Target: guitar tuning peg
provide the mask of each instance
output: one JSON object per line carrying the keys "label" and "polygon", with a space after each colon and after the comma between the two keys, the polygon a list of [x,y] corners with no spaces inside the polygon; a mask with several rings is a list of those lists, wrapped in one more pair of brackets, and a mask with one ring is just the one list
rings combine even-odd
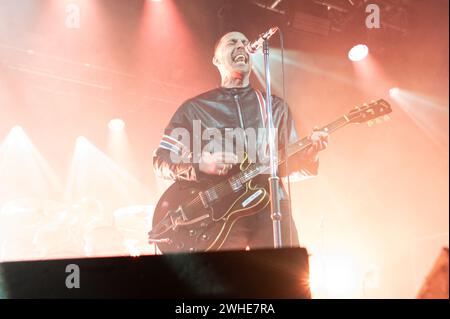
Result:
{"label": "guitar tuning peg", "polygon": [[384,115],[383,120],[387,122],[387,121],[391,120],[391,119],[389,115]]}
{"label": "guitar tuning peg", "polygon": [[367,123],[369,127],[372,127],[374,125],[374,121],[373,120],[369,120]]}

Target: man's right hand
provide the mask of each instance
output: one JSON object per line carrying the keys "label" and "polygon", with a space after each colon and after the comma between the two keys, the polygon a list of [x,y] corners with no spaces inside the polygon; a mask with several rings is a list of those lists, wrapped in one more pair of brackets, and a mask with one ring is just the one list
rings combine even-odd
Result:
{"label": "man's right hand", "polygon": [[217,152],[215,153],[203,152],[199,165],[199,170],[204,173],[214,175],[226,175],[232,167],[232,165],[237,163],[238,159],[236,155],[232,153],[226,152]]}

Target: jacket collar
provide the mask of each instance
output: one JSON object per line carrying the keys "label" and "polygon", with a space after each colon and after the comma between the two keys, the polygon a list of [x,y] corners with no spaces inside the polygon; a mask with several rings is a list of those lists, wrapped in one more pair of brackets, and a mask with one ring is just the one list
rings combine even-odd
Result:
{"label": "jacket collar", "polygon": [[219,87],[218,89],[223,93],[229,95],[234,95],[238,94],[239,95],[247,93],[254,90],[250,84],[248,86],[244,87],[237,87],[231,88]]}

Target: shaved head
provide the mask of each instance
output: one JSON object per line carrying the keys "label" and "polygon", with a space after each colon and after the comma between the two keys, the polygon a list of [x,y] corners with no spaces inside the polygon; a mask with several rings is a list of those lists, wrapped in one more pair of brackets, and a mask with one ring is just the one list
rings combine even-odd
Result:
{"label": "shaved head", "polygon": [[252,65],[251,56],[245,51],[245,47],[249,42],[248,38],[243,33],[236,31],[225,33],[216,43],[214,49],[213,63],[218,69],[221,75],[223,83],[224,78],[245,79],[247,83],[251,71]]}

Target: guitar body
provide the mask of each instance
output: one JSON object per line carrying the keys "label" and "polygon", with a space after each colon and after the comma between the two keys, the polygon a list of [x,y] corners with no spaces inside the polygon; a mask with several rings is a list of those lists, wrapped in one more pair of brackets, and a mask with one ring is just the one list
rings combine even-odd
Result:
{"label": "guitar body", "polygon": [[[250,180],[241,191],[234,193],[228,195],[220,201],[208,208],[192,209],[182,203],[190,203],[196,198],[200,191],[207,188],[207,185],[201,185],[191,182],[177,182],[169,187],[160,199],[155,209],[153,219],[153,227],[155,228],[163,219],[167,219],[169,213],[179,210],[181,206],[188,221],[181,221],[178,225],[167,230],[159,236],[159,242],[155,241],[159,249],[164,253],[169,253],[203,251],[214,251],[219,250],[226,240],[234,224],[238,219],[258,213],[260,211],[268,205],[270,201],[268,192],[264,187],[258,186],[253,186]],[[175,218],[168,218],[176,224]]]}

